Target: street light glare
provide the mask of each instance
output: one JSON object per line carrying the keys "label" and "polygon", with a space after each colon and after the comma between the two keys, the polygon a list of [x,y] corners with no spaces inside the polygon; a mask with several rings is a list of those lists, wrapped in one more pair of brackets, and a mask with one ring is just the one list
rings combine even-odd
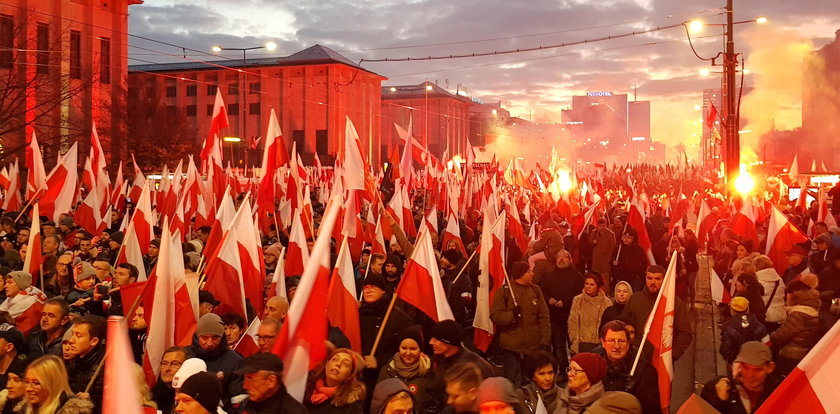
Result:
{"label": "street light glare", "polygon": [[271,41],[270,41],[265,44],[265,48],[269,51],[273,51],[277,48],[277,44],[275,42]]}
{"label": "street light glare", "polygon": [[218,53],[222,51],[223,50],[222,47],[218,46],[219,45],[215,45],[211,47],[213,52]]}
{"label": "street light glare", "polygon": [[756,19],[756,23],[761,24],[767,23],[768,19],[766,17],[762,16],[763,17],[759,17]]}
{"label": "street light glare", "polygon": [[706,68],[703,68],[702,70],[701,68],[699,72],[702,77],[706,77],[709,76],[710,72],[710,70]]}
{"label": "street light glare", "polygon": [[426,88],[427,91],[431,91],[433,88],[431,85],[427,85]]}
{"label": "street light glare", "polygon": [[690,31],[694,33],[698,33],[702,31],[704,27],[704,22],[701,20],[693,20],[689,22],[689,27]]}

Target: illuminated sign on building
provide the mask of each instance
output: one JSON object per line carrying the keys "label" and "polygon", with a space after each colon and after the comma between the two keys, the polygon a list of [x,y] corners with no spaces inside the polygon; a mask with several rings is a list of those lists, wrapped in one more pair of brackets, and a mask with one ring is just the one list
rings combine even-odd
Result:
{"label": "illuminated sign on building", "polygon": [[612,96],[612,92],[606,91],[596,91],[592,92],[587,92],[587,96],[594,97],[607,97]]}
{"label": "illuminated sign on building", "polygon": [[631,137],[631,141],[642,141],[646,140],[646,137],[640,136],[633,136],[635,137]]}

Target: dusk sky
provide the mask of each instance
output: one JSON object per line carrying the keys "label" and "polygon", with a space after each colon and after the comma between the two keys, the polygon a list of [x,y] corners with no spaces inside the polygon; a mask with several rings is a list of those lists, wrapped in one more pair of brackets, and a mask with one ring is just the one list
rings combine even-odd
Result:
{"label": "dusk sky", "polygon": [[[275,40],[279,49],[272,54],[260,49],[249,53],[248,57],[288,55],[315,44],[327,46],[355,61],[365,58],[394,58],[488,52],[573,42],[676,24],[699,17],[712,24],[726,22],[721,8],[726,1],[622,0],[529,0],[525,1],[473,0],[309,0],[287,1],[251,0],[146,0],[143,5],[130,6],[129,33],[209,52],[212,46],[249,47]],[[719,70],[693,56],[682,27],[637,36],[577,46],[499,56],[420,62],[388,63],[362,63],[365,68],[389,78],[383,85],[414,84],[429,80],[454,92],[459,83],[471,96],[486,102],[500,101],[514,115],[540,122],[559,122],[559,110],[570,105],[572,95],[598,90],[632,94],[636,85],[639,99],[652,101],[652,138],[669,144],[698,142],[700,112],[694,109],[702,101],[702,89],[720,86]],[[779,0],[735,0],[735,21],[767,16],[769,23],[736,25],[736,48],[746,55],[746,85],[758,85],[766,93],[741,112],[762,112],[766,130],[771,124],[781,129],[799,127],[799,69],[803,54],[834,40],[835,31],[840,29],[840,0],[783,1]],[[129,64],[182,61],[182,50],[130,37],[129,47]],[[722,27],[711,26],[696,35],[695,48],[707,58],[723,50]],[[191,52],[188,59],[213,60],[212,56]],[[708,78],[698,75],[703,67],[713,72]],[[226,52],[225,56],[238,59],[242,53]]]}

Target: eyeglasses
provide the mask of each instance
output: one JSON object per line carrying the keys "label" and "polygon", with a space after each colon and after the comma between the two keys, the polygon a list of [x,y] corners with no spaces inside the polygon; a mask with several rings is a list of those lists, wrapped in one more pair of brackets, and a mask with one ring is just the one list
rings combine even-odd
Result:
{"label": "eyeglasses", "polygon": [[573,367],[568,367],[567,370],[566,370],[569,375],[575,376],[579,373],[581,373],[585,371],[581,369],[580,370],[572,368]]}
{"label": "eyeglasses", "polygon": [[278,335],[274,334],[276,335],[257,335],[256,337],[258,341],[259,342],[267,342],[273,340]]}
{"label": "eyeglasses", "polygon": [[160,363],[160,367],[163,368],[170,367],[175,368],[180,367],[183,363],[178,361],[174,361],[170,362],[166,361],[164,361]]}
{"label": "eyeglasses", "polygon": [[618,345],[622,346],[626,345],[628,341],[623,339],[608,339],[603,341],[606,343],[612,345]]}

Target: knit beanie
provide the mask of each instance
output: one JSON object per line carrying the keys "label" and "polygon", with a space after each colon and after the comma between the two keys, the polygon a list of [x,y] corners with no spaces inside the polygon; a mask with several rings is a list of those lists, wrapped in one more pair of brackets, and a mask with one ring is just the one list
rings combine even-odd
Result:
{"label": "knit beanie", "polygon": [[381,274],[368,273],[364,279],[363,286],[371,285],[379,288],[382,290],[387,292],[386,282],[384,278]]}
{"label": "knit beanie", "polygon": [[24,291],[30,287],[32,283],[32,276],[30,273],[23,271],[13,271],[9,272],[7,277],[11,277],[17,285],[20,290]]}
{"label": "knit beanie", "polygon": [[225,335],[224,330],[224,325],[219,315],[212,313],[207,313],[200,318],[197,324],[196,331],[196,336],[209,335],[213,335],[221,337]]}
{"label": "knit beanie", "polygon": [[579,365],[586,374],[590,384],[595,384],[602,381],[606,374],[607,366],[604,358],[594,353],[577,353],[571,360]]}
{"label": "knit beanie", "polygon": [[415,325],[407,328],[403,330],[400,334],[398,344],[407,339],[412,339],[422,348],[425,343],[423,334],[419,326]]}
{"label": "knit beanie", "polygon": [[523,276],[529,271],[530,267],[527,262],[515,262],[511,264],[509,271],[509,277],[514,280],[518,280]]}
{"label": "knit beanie", "polygon": [[444,320],[434,324],[431,331],[431,337],[436,339],[441,342],[454,346],[461,346],[462,334],[461,329],[457,322],[450,320]]}
{"label": "knit beanie", "polygon": [[521,408],[521,402],[517,394],[511,381],[503,377],[491,377],[483,380],[478,389],[477,400],[479,405],[488,402],[493,402],[498,401],[503,402],[511,406],[517,412],[522,412],[516,408]]}
{"label": "knit beanie", "polygon": [[206,362],[199,358],[190,358],[185,360],[181,366],[174,375],[172,381],[172,387],[175,389],[180,388],[188,378],[198,373],[207,371]]}
{"label": "knit beanie", "polygon": [[75,265],[74,270],[74,281],[77,283],[96,275],[96,271],[94,267],[90,263],[82,261]]}
{"label": "knit beanie", "polygon": [[200,372],[189,377],[180,388],[178,392],[188,395],[194,399],[204,408],[209,412],[216,413],[221,399],[222,393],[220,382],[216,375],[208,372]]}
{"label": "knit beanie", "polygon": [[282,250],[280,243],[276,243],[271,245],[266,248],[266,253],[270,253],[272,254],[279,259],[281,258]]}
{"label": "knit beanie", "polygon": [[737,296],[730,301],[730,307],[732,311],[740,313],[749,310],[749,302],[746,298],[741,296]]}
{"label": "knit beanie", "polygon": [[604,396],[597,400],[584,411],[584,414],[642,414],[642,408],[638,399],[633,395],[626,392],[615,391],[605,392]]}

